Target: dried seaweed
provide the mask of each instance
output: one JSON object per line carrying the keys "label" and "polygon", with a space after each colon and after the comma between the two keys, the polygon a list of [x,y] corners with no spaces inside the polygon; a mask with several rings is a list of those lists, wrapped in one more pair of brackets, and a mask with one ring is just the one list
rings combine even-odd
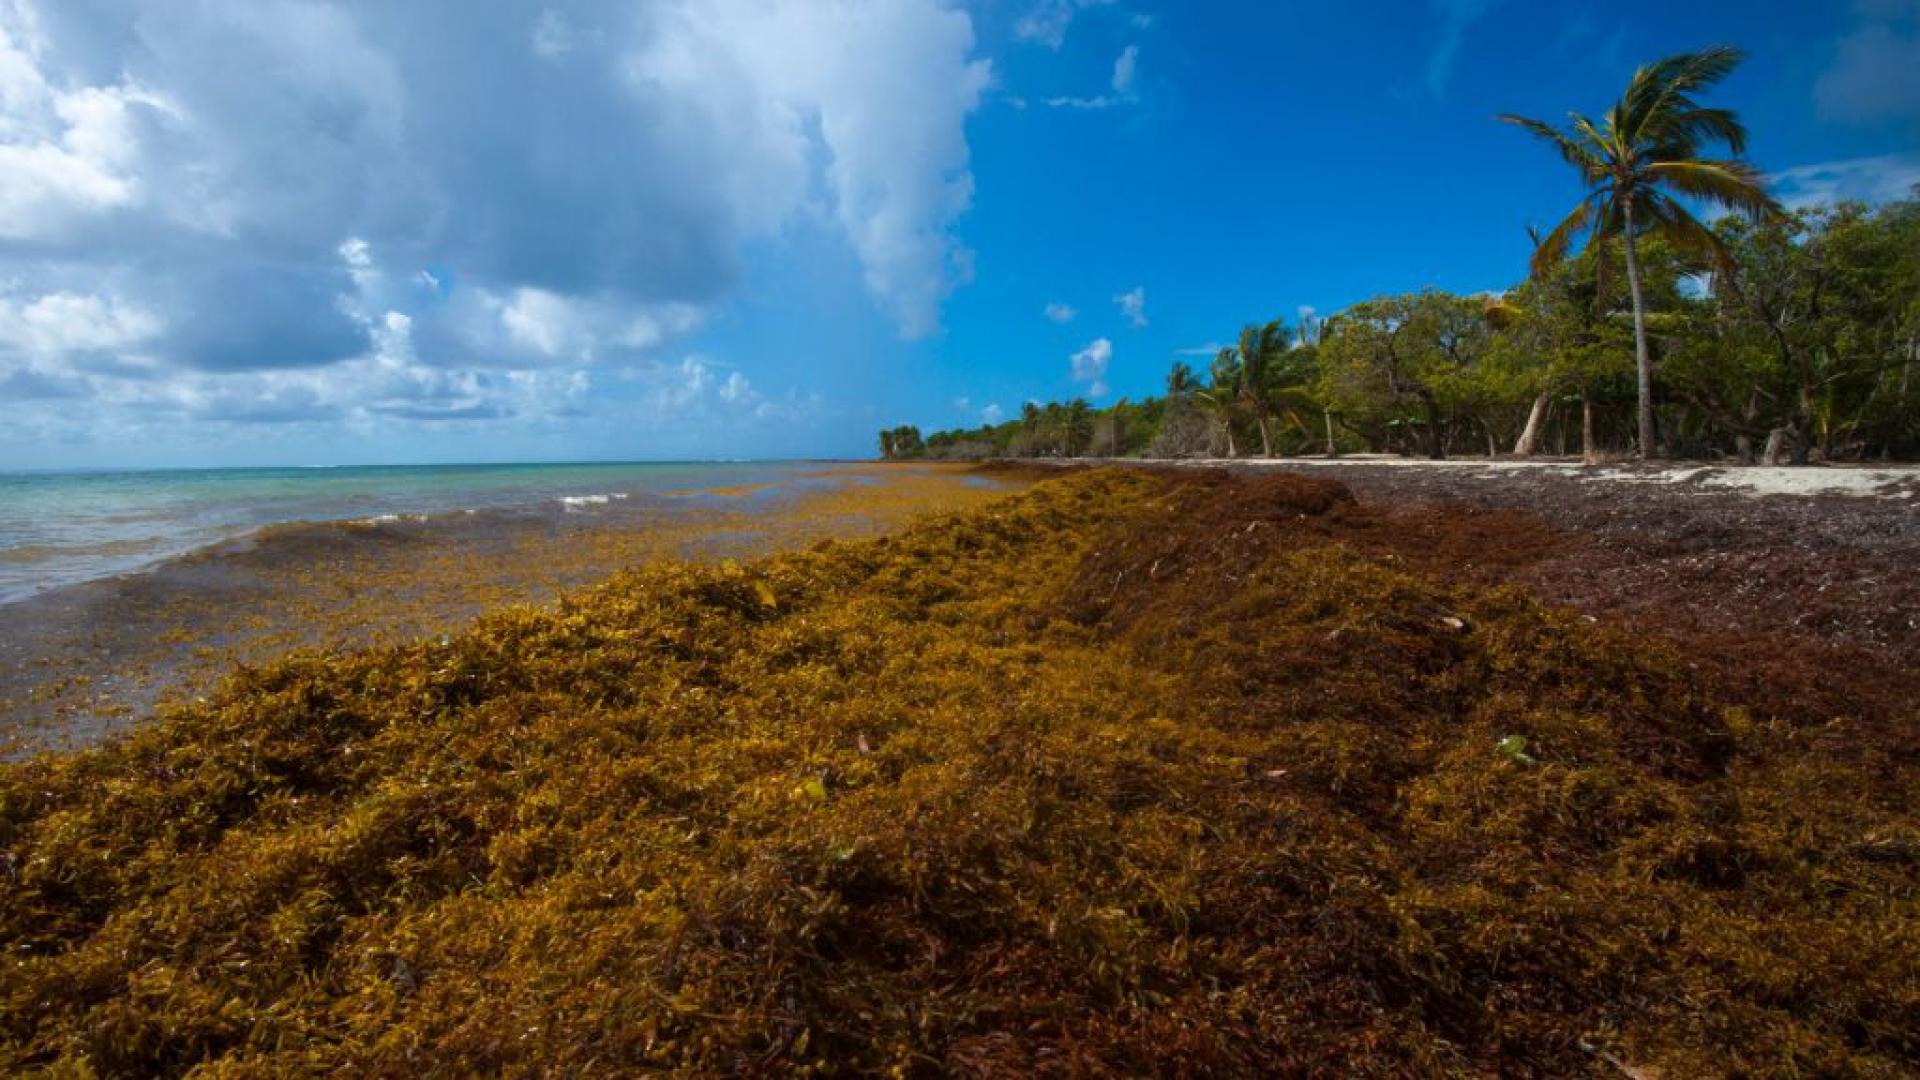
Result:
{"label": "dried seaweed", "polygon": [[0,771],[1,1067],[113,1074],[800,1072],[1026,1074],[1457,1074],[1902,1075],[1920,1050],[1920,845],[1910,711],[1877,699],[1839,717],[1750,672],[1740,695],[1671,646],[1541,605],[1520,590],[1447,582],[1392,556],[1336,483],[1085,472],[885,538],[718,566],[655,564],[543,608],[502,609],[447,637],[355,651],[308,651],[237,673],[218,691],[97,752],[30,760]]}

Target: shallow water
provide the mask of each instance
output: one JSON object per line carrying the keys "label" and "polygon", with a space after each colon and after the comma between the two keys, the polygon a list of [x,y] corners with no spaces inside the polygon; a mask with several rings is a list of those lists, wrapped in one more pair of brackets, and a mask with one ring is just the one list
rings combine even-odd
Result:
{"label": "shallow water", "polygon": [[642,514],[666,501],[717,488],[804,486],[836,465],[799,462],[694,463],[658,462],[219,469],[52,473],[0,473],[0,605],[57,587],[126,573],[205,546],[241,537],[264,526],[304,521],[394,521],[474,511]]}

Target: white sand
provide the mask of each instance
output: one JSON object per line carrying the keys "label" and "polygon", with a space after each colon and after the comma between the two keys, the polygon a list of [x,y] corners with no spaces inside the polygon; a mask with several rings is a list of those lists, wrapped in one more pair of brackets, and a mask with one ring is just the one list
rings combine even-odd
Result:
{"label": "white sand", "polygon": [[1920,505],[1920,465],[1774,467],[1679,463],[1664,467],[1620,466],[1588,466],[1562,461],[1448,459],[1443,461],[1382,455],[1353,455],[1331,460],[1323,458],[1279,458],[1202,459],[1179,464],[1296,468],[1335,465],[1444,470],[1492,481],[1518,470],[1541,470],[1586,481],[1670,484],[1696,482],[1704,488],[1742,493],[1752,496],[1780,495],[1797,496],[1830,495],[1894,499]]}

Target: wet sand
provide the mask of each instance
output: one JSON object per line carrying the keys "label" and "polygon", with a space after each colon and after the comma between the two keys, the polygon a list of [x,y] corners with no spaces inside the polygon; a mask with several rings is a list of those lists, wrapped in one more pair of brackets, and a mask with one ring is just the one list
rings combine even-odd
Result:
{"label": "wet sand", "polygon": [[427,518],[277,526],[124,576],[55,589],[0,608],[0,753],[86,746],[136,723],[170,695],[198,695],[236,664],[255,664],[297,647],[334,648],[444,633],[483,610],[514,604],[545,604],[564,590],[593,583],[623,568],[663,559],[723,560],[836,538],[857,538],[889,531],[922,514],[971,507],[1022,485],[1016,476],[963,465],[853,465],[786,483],[692,490],[541,511],[484,511]]}

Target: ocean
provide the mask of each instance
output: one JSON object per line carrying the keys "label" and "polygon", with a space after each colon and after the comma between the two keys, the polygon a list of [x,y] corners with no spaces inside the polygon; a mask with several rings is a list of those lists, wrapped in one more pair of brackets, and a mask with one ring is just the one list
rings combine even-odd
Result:
{"label": "ocean", "polygon": [[206,546],[239,539],[262,527],[297,522],[386,521],[478,512],[540,515],[618,512],[631,515],[697,496],[702,489],[766,484],[770,490],[809,485],[836,465],[814,462],[671,463],[670,462],[266,468],[0,473],[0,604],[11,603],[52,588],[127,573]]}

